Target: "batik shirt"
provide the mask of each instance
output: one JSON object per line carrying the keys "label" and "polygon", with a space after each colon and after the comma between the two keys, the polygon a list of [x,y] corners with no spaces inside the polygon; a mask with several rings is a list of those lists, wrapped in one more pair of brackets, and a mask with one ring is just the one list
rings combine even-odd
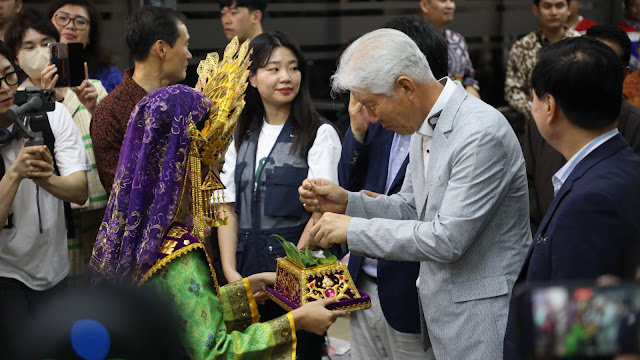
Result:
{"label": "batik shirt", "polygon": [[444,35],[448,45],[448,75],[451,79],[460,81],[464,87],[478,85],[478,81],[475,80],[475,72],[469,55],[468,46],[464,37],[461,34],[445,28]]}
{"label": "batik shirt", "polygon": [[132,79],[133,69],[129,69],[125,71],[122,83],[106,96],[103,102],[96,107],[91,124],[91,135],[97,168],[101,182],[108,194],[113,183],[122,145],[130,115],[137,103],[148,93]]}
{"label": "batik shirt", "polygon": [[[520,113],[527,118],[531,116],[532,93],[530,85],[531,73],[536,63],[539,50],[544,46],[550,44],[548,39],[539,30],[530,33],[514,43],[509,52],[507,66],[505,84],[505,100]],[[565,29],[564,38],[580,36],[580,34],[570,29]]]}

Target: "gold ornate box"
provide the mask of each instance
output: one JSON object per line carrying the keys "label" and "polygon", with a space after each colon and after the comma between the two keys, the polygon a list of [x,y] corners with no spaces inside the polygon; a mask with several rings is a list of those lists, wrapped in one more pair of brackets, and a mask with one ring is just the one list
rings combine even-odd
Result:
{"label": "gold ornate box", "polygon": [[267,288],[269,297],[285,309],[290,311],[312,301],[325,298],[338,298],[338,302],[328,306],[327,309],[337,309],[349,311],[371,308],[371,302],[369,296],[356,288],[345,264],[340,262],[329,265],[322,265],[310,268],[303,268],[292,262],[287,257],[277,258],[276,282],[273,288]]}

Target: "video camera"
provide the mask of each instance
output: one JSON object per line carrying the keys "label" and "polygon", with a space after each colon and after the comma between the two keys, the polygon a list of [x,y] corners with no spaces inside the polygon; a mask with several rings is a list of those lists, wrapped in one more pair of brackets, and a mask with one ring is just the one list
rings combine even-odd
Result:
{"label": "video camera", "polygon": [[30,115],[45,112],[53,111],[55,108],[55,90],[43,90],[31,85],[24,90],[17,91],[14,95],[14,105],[7,110],[7,115],[20,130],[25,138],[29,139],[24,146],[44,145],[44,140],[41,132],[33,132],[29,129]]}
{"label": "video camera", "polygon": [[38,108],[30,108],[24,113],[28,113],[49,112],[55,110],[55,90],[43,90],[38,88],[34,86],[30,86],[23,90],[19,90],[15,92],[14,97],[14,104],[19,107],[25,104],[32,98],[37,97],[42,100],[42,105]]}

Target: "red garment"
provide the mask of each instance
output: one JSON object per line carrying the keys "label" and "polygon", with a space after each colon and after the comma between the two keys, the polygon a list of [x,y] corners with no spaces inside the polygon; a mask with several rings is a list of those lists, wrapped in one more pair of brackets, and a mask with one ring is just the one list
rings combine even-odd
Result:
{"label": "red garment", "polygon": [[582,17],[581,18],[581,19],[576,25],[574,29],[576,31],[583,35],[584,35],[589,28],[597,24],[595,21]]}
{"label": "red garment", "polygon": [[618,24],[618,27],[628,33],[633,32],[638,32],[638,30],[633,26],[625,22],[622,22]]}
{"label": "red garment", "polygon": [[125,136],[130,115],[137,103],[148,93],[132,79],[133,67],[124,72],[123,80],[113,91],[109,93],[95,109],[90,126],[90,131],[97,168],[101,182],[107,192],[110,192],[114,179],[123,140]]}

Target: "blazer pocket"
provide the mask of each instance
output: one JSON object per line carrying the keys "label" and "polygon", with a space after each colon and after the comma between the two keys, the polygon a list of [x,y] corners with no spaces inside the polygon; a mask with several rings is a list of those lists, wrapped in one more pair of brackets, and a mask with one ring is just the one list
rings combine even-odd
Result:
{"label": "blazer pocket", "polygon": [[469,301],[500,296],[508,294],[509,290],[506,277],[504,275],[495,277],[485,278],[468,282],[451,284],[449,289],[453,302],[457,303]]}
{"label": "blazer pocket", "polygon": [[272,174],[267,172],[266,181],[266,189],[264,211],[265,216],[279,216],[300,218],[304,213],[304,209],[299,199],[298,188],[307,176],[308,172],[308,168],[301,168],[290,166],[274,167]]}

